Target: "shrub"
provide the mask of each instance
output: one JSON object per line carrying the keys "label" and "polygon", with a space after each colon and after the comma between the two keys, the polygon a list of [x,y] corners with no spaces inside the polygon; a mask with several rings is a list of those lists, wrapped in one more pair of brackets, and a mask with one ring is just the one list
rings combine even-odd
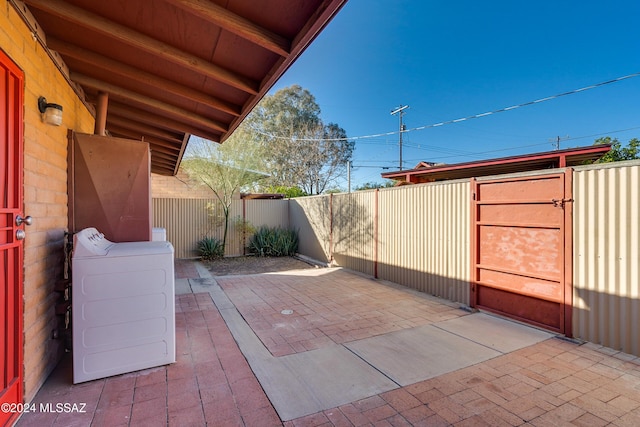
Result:
{"label": "shrub", "polygon": [[224,246],[221,240],[213,237],[205,237],[197,242],[197,247],[198,253],[203,260],[211,260],[220,258],[224,257]]}
{"label": "shrub", "polygon": [[275,257],[282,256],[292,256],[297,252],[298,246],[298,231],[279,228],[272,228],[264,226],[256,231],[249,241],[249,251],[259,256],[271,256]]}

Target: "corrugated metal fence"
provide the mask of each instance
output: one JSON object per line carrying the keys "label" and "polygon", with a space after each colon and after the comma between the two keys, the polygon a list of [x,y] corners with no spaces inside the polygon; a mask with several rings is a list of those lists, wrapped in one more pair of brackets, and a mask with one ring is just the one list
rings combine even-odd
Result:
{"label": "corrugated metal fence", "polygon": [[640,161],[575,168],[573,181],[574,191],[574,281],[573,328],[575,337],[640,356]]}
{"label": "corrugated metal fence", "polygon": [[[282,200],[251,200],[234,202],[231,215],[232,221],[227,255],[241,255],[245,246],[238,220],[244,218],[256,227],[263,224],[298,229],[300,238],[299,252],[314,259],[335,264],[468,305],[469,301],[470,259],[470,184],[467,180],[368,191]],[[575,337],[640,356],[640,204],[640,161],[628,162],[575,168],[573,176],[573,287],[574,291],[573,332]],[[175,245],[177,257],[196,257],[195,243],[205,234],[221,237],[221,228],[214,227],[205,207],[214,200],[154,199],[154,225],[167,228],[168,239]]]}
{"label": "corrugated metal fence", "polygon": [[[177,258],[193,258],[198,257],[197,248],[197,242],[205,236],[214,237],[222,240],[224,232],[223,225],[223,215],[221,205],[216,199],[153,199],[153,226],[167,228],[167,240],[173,244]],[[244,221],[255,227],[265,226],[288,228],[288,202],[284,200],[234,200],[230,206],[228,238],[226,249],[226,256],[232,256],[243,255],[248,239],[242,225]]]}
{"label": "corrugated metal fence", "polygon": [[334,263],[378,278],[395,282],[417,290],[469,305],[470,249],[469,245],[470,205],[470,183],[466,180],[434,184],[418,185],[327,196],[291,200],[291,225],[300,230],[301,242],[300,252],[313,258]]}

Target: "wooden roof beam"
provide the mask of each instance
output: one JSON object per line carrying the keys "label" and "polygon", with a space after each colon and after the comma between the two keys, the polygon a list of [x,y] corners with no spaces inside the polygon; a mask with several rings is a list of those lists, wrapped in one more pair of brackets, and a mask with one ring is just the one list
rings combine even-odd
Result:
{"label": "wooden roof beam", "polygon": [[198,102],[225,113],[236,117],[240,115],[239,108],[230,103],[226,102],[202,92],[166,79],[101,55],[89,50],[80,47],[53,37],[47,37],[47,46],[60,54],[102,69],[116,75],[131,81],[155,87],[177,96],[193,101]]}
{"label": "wooden roof beam", "polygon": [[[283,75],[276,70],[287,70],[297,59],[308,46],[342,7],[348,0],[326,0],[314,13],[305,26],[291,42],[290,54],[286,57],[278,59],[270,71],[264,78],[260,86],[262,90],[259,95],[250,100],[243,105],[243,113],[247,113],[253,109],[266,93],[280,78]],[[225,140],[239,126],[245,116],[239,116],[230,123],[228,132],[224,136]]]}
{"label": "wooden roof beam", "polygon": [[[118,102],[112,102],[109,106],[109,114],[115,115],[125,118],[135,120],[156,127],[170,131],[178,131],[184,133],[190,133],[196,131],[193,126],[188,126],[183,122],[176,120],[172,120],[144,110],[136,109]],[[199,132],[203,138],[215,140],[220,138],[220,134],[216,133],[199,130]]]}
{"label": "wooden roof beam", "polygon": [[178,158],[180,151],[177,146],[168,146],[166,142],[157,138],[140,133],[134,130],[115,125],[108,128],[109,132],[112,136],[139,141],[143,141],[149,143],[152,147],[153,150],[163,153],[173,158]]}
{"label": "wooden roof beam", "polygon": [[168,176],[172,176],[176,174],[173,172],[173,168],[167,167],[157,167],[152,164],[151,168],[151,172],[154,173],[161,175]]}
{"label": "wooden roof beam", "polygon": [[152,113],[131,108],[120,103],[111,102],[109,106],[109,114],[114,115],[147,124],[152,126],[170,131],[179,131],[185,133],[198,132],[198,136],[214,141],[219,141],[220,137],[220,134],[205,131],[200,129],[196,130],[182,122],[158,116]]}
{"label": "wooden roof beam", "polygon": [[258,93],[259,83],[212,63],[127,27],[104,18],[61,0],[23,0],[27,5],[46,12],[76,25],[84,27],[108,37],[129,45],[186,68],[253,95]]}
{"label": "wooden roof beam", "polygon": [[165,141],[165,147],[179,151],[179,147],[182,143],[182,140],[180,136],[149,126],[139,123],[130,121],[126,119],[118,117],[110,116],[108,119],[107,127],[110,131],[113,126],[122,129],[128,129],[146,137],[151,136],[163,141]]}
{"label": "wooden roof beam", "polygon": [[194,124],[197,126],[222,132],[226,132],[226,127],[221,123],[195,114],[183,109],[143,95],[103,81],[84,75],[72,72],[70,75],[72,80],[77,83],[101,91],[105,92],[112,96],[129,101],[133,101],[138,103],[163,112],[163,113],[182,121]]}
{"label": "wooden roof beam", "polygon": [[153,163],[158,166],[163,166],[169,168],[171,168],[175,162],[176,161],[169,161],[155,157],[153,151],[151,153]]}
{"label": "wooden roof beam", "polygon": [[153,156],[157,157],[156,158],[165,160],[174,163],[176,158],[176,155],[167,154],[167,153],[161,150],[163,149],[156,146],[151,142],[144,140],[147,142],[149,142],[150,148]]}
{"label": "wooden roof beam", "polygon": [[288,39],[272,32],[210,1],[200,0],[166,0],[170,3],[192,14],[200,17],[222,28],[247,40],[281,56],[285,57],[290,53],[291,43]]}

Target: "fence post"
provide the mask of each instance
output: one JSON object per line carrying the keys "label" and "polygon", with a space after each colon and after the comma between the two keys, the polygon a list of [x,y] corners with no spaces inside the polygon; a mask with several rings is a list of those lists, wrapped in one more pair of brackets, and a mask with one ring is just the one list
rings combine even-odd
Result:
{"label": "fence post", "polygon": [[246,256],[246,226],[247,222],[246,215],[246,199],[242,197],[242,250],[243,256]]}
{"label": "fence post", "polygon": [[329,217],[330,222],[329,227],[329,264],[332,265],[333,263],[333,193],[330,194],[329,203],[329,213],[330,219]]}
{"label": "fence post", "polygon": [[379,238],[378,234],[379,230],[379,213],[378,215],[379,207],[379,189],[377,188],[375,189],[374,206],[374,278],[378,279],[378,244]]}

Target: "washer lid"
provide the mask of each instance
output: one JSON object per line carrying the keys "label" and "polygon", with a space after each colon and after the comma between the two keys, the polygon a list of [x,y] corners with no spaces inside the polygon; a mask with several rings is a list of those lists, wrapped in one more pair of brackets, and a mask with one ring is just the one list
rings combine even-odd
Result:
{"label": "washer lid", "polygon": [[172,244],[167,241],[147,241],[143,242],[130,242],[114,243],[108,250],[106,257],[112,257],[143,256],[143,255],[172,254],[174,252]]}

